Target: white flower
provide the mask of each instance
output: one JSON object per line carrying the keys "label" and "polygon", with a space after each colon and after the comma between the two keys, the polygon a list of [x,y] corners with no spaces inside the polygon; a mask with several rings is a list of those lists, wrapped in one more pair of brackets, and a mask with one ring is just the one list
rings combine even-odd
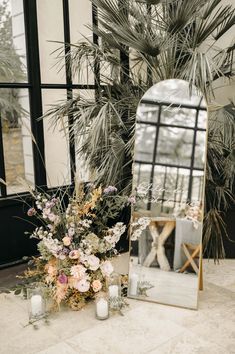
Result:
{"label": "white flower", "polygon": [[86,219],[82,220],[78,223],[83,227],[88,228],[90,228],[90,225],[93,223],[91,222],[93,221]]}
{"label": "white flower", "polygon": [[68,236],[70,237],[74,236],[75,232],[75,229],[72,227],[71,226],[68,230]]}
{"label": "white flower", "polygon": [[86,280],[88,279],[83,278],[85,279],[80,279],[82,280],[78,281],[75,287],[78,291],[83,292],[87,292],[89,290],[90,286],[90,282],[88,281]]}
{"label": "white flower", "polygon": [[79,264],[79,265],[72,266],[70,270],[71,275],[76,278],[79,279],[85,278],[84,277],[86,272],[86,268],[82,265]]}
{"label": "white flower", "polygon": [[101,264],[100,268],[103,275],[104,276],[108,276],[112,273],[114,269],[110,261],[105,261]]}
{"label": "white flower", "polygon": [[90,270],[96,271],[99,268],[100,262],[99,258],[94,255],[89,255],[87,258],[87,262]]}
{"label": "white flower", "polygon": [[149,220],[151,219],[147,217],[143,217],[138,219],[138,224],[146,227],[147,226],[148,226],[151,220]]}
{"label": "white flower", "polygon": [[132,234],[131,237],[132,242],[133,241],[136,241],[141,235],[142,234],[142,230],[140,229],[135,230]]}
{"label": "white flower", "polygon": [[62,251],[63,247],[59,242],[57,239],[54,239],[50,237],[44,237],[42,240],[43,243],[54,256],[58,258],[60,251]]}

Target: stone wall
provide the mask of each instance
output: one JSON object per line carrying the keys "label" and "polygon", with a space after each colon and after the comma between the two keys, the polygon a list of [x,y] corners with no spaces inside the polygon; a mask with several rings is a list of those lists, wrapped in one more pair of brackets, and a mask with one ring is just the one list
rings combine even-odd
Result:
{"label": "stone wall", "polygon": [[17,185],[17,178],[20,177],[25,178],[24,169],[24,161],[23,150],[22,137],[21,128],[12,128],[3,133],[3,138],[4,154],[5,164],[6,180],[8,184],[13,185]]}

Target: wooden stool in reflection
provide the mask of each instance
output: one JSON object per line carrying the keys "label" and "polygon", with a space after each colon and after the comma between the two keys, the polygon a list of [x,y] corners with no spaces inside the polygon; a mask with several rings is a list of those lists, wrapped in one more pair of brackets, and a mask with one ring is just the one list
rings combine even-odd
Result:
{"label": "wooden stool in reflection", "polygon": [[[195,244],[186,243],[182,243],[182,248],[187,260],[181,268],[179,273],[183,273],[187,268],[191,266],[195,272],[199,277],[199,289],[203,291],[203,279],[202,264],[201,249],[201,245],[199,244],[195,245]],[[198,262],[195,261],[198,260]]]}
{"label": "wooden stool in reflection", "polygon": [[[154,219],[153,217],[149,226],[149,230],[152,237],[153,241],[151,245],[151,249],[145,260],[143,265],[147,267],[150,267],[154,260],[157,259],[160,269],[167,271],[170,271],[170,266],[167,258],[165,253],[165,249],[164,245],[167,239],[175,228],[175,220],[164,218],[159,217],[155,217]],[[163,226],[163,228],[161,232],[159,234],[158,227],[159,226]]]}

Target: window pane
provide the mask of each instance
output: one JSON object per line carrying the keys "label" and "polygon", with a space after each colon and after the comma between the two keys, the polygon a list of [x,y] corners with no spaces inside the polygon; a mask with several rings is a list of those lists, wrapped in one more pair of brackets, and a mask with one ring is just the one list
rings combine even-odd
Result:
{"label": "window pane", "polygon": [[134,186],[138,186],[142,184],[146,186],[149,185],[150,181],[150,177],[152,166],[150,165],[144,164],[134,163],[134,169],[133,184]]}
{"label": "window pane", "polygon": [[27,187],[23,184],[21,180],[26,181],[29,185],[34,185],[34,171],[33,164],[32,141],[32,136],[28,111],[29,111],[28,94],[28,90],[24,89],[1,89],[0,92],[1,97],[0,104],[0,112],[3,135],[3,140],[4,156],[7,187],[7,193],[10,194],[27,191]]}
{"label": "window pane", "polygon": [[193,171],[192,191],[191,200],[192,202],[201,201],[203,200],[204,188],[204,171]]}
{"label": "window pane", "polygon": [[206,132],[202,131],[197,131],[196,141],[195,152],[194,167],[204,169],[206,150],[205,152],[206,146]]}
{"label": "window pane", "polygon": [[179,125],[189,127],[195,127],[196,110],[192,109],[188,109],[180,107],[180,106],[176,108],[168,106],[162,106],[161,117],[161,123],[172,125]]}
{"label": "window pane", "polygon": [[[43,120],[44,122],[45,155],[46,160],[47,182],[49,187],[55,187],[70,184],[71,179],[70,174],[69,142],[65,134],[66,130],[67,118],[60,121],[55,127],[49,117]],[[43,90],[43,109],[44,113],[54,105],[61,103],[66,99],[66,90],[56,90]]]}
{"label": "window pane", "polygon": [[135,148],[135,160],[139,161],[148,162],[152,162],[153,160],[153,152],[156,134],[156,127],[144,124],[137,124],[136,127]]}
{"label": "window pane", "polygon": [[[37,0],[38,25],[39,45],[40,53],[41,79],[42,83],[65,83],[66,79],[65,72],[63,54],[64,56],[63,45],[64,40],[63,19],[63,14],[62,1],[54,0]],[[57,48],[62,48],[61,58],[62,58],[59,62],[56,58],[56,55],[60,52],[53,53]],[[57,41],[62,43],[53,43],[53,41]]]}
{"label": "window pane", "polygon": [[153,193],[153,197],[156,202],[151,204],[159,204],[161,201],[161,211],[168,212],[166,213],[172,212],[175,207],[183,203],[187,200],[188,193],[189,181],[190,170],[186,169],[164,166],[155,166],[154,173]]}
{"label": "window pane", "polygon": [[157,149],[156,162],[167,164],[172,164],[180,166],[190,166],[191,161],[192,147],[194,130],[183,129],[174,127],[161,127],[159,131],[159,135]]}
{"label": "window pane", "polygon": [[25,32],[24,24],[23,5],[23,0],[0,0],[0,39],[1,55],[0,78],[0,82],[23,82],[27,81],[26,60]]}
{"label": "window pane", "polygon": [[[148,191],[150,187],[151,189],[150,183],[150,179],[152,167],[151,165],[134,163],[133,166],[133,187],[137,189],[139,194],[142,195],[142,199],[136,203],[135,208],[138,209],[147,209],[148,201]],[[147,196],[144,199],[143,196]]]}
{"label": "window pane", "polygon": [[[84,157],[80,156],[78,156],[78,153],[82,146],[82,143],[87,137],[82,134],[80,128],[79,124],[74,124],[75,138],[75,149],[77,153],[76,154],[76,172],[78,177],[83,181],[90,181],[94,179],[95,178],[94,174],[92,177],[90,174],[88,166]],[[92,102],[96,101],[95,100],[95,90],[87,90],[81,89],[83,90],[73,90],[73,97],[76,98],[76,96],[83,98],[87,101]],[[79,119],[79,123],[83,125],[83,128],[88,125],[86,120],[83,124]],[[85,120],[85,115],[83,115],[83,116]],[[75,122],[78,123],[78,120]],[[84,129],[83,130],[84,133]]]}
{"label": "window pane", "polygon": [[145,104],[141,104],[138,106],[137,115],[137,121],[140,121],[157,123],[158,119],[158,115],[159,107],[156,105]]}
{"label": "window pane", "polygon": [[[76,44],[79,42],[84,42],[88,43],[87,39],[92,42],[93,38],[92,31],[85,26],[92,25],[92,5],[90,1],[86,0],[69,0],[70,25],[70,35],[72,44]],[[73,73],[73,83],[78,84],[94,84],[94,76],[92,70],[87,70],[88,66],[88,61],[84,60],[80,68],[80,76],[78,70]],[[91,57],[88,59],[93,67],[93,58]],[[76,49],[75,47],[72,47],[72,51],[75,53]]]}
{"label": "window pane", "polygon": [[205,111],[201,110],[200,112],[199,110],[198,121],[198,128],[206,129],[207,127],[207,111]]}

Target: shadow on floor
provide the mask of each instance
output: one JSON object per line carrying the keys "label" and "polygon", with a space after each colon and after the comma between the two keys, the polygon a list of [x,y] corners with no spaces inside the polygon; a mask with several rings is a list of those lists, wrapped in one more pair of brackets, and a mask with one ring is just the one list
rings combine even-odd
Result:
{"label": "shadow on floor", "polygon": [[15,276],[20,275],[24,274],[23,273],[27,268],[27,263],[26,263],[24,264],[23,264],[15,266],[0,270],[0,293],[4,291],[4,289],[10,289],[16,285],[18,283],[20,283],[20,279],[19,279]]}

